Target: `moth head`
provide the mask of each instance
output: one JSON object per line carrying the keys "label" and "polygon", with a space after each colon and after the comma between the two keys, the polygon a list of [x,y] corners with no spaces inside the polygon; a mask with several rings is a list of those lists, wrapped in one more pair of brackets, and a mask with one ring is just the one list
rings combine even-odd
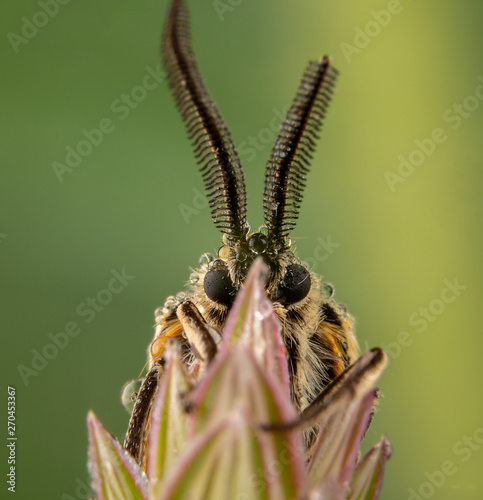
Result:
{"label": "moth head", "polygon": [[[207,297],[218,304],[230,307],[238,291],[242,285],[252,264],[256,258],[262,258],[268,269],[266,284],[267,295],[273,300],[287,306],[302,301],[309,294],[312,281],[310,271],[290,250],[290,240],[286,239],[286,246],[281,248],[272,241],[267,234],[266,227],[262,226],[258,231],[250,234],[242,240],[237,240],[232,246],[226,245],[222,246],[218,252],[218,257],[209,264],[203,276],[203,288]],[[228,242],[228,238],[224,237],[225,242]]]}

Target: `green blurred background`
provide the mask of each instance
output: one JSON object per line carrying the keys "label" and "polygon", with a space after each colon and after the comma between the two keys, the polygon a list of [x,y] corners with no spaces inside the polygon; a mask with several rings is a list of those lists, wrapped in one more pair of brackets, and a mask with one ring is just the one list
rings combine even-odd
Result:
{"label": "green blurred background", "polygon": [[[357,318],[360,347],[386,346],[392,360],[381,382],[384,398],[366,440],[373,443],[385,432],[393,446],[381,499],[427,498],[483,499],[483,429],[481,303],[482,134],[483,122],[482,2],[475,1],[372,1],[365,2],[248,0],[190,1],[195,49],[201,71],[240,149],[249,193],[249,219],[254,228],[262,222],[261,200],[264,168],[281,114],[290,103],[307,61],[331,53],[341,76],[310,177],[299,224],[293,233],[299,254],[336,286],[336,294]],[[124,381],[139,375],[152,334],[153,312],[171,294],[180,291],[202,252],[217,250],[221,240],[199,198],[202,186],[183,127],[165,84],[147,76],[159,63],[158,47],[168,1],[158,0],[50,3],[51,17],[35,32],[28,22],[44,23],[40,1],[2,2],[0,21],[2,37],[2,145],[0,242],[2,325],[1,343],[4,402],[8,383],[17,389],[17,498],[86,498],[86,414],[91,407],[110,431],[122,439],[129,418],[118,397]],[[19,365],[32,368],[33,350],[41,351],[68,322],[77,322],[82,331],[35,375],[20,377]],[[111,130],[71,172],[55,175],[52,162],[65,163],[68,145],[74,148],[104,119],[112,120]],[[121,269],[134,278],[93,316],[80,315],[88,297],[95,297]],[[435,474],[446,460],[453,462],[452,475]],[[418,164],[398,172],[399,155]],[[446,291],[445,281],[465,286],[456,293]],[[123,95],[131,96],[132,109],[119,107]],[[322,248],[328,238],[334,243],[329,253]],[[430,144],[432,134],[445,141]]]}

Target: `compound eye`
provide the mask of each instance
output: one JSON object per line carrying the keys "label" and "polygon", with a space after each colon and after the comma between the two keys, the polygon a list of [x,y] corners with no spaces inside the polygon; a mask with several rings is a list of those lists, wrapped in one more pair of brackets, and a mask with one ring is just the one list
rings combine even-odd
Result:
{"label": "compound eye", "polygon": [[283,283],[279,288],[279,300],[287,304],[292,304],[300,301],[306,297],[310,290],[311,286],[311,280],[309,271],[304,266],[296,264],[288,265],[284,278]]}
{"label": "compound eye", "polygon": [[228,270],[225,263],[220,260],[220,262],[216,261],[214,262],[212,267],[206,274],[204,280],[204,290],[207,296],[213,301],[226,306],[230,306],[232,304],[235,294],[235,288],[230,278]]}

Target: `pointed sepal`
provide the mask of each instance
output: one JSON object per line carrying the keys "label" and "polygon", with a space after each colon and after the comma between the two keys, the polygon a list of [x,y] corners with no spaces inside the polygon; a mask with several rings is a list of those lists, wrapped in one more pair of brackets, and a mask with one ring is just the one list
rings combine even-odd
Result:
{"label": "pointed sepal", "polygon": [[[305,478],[304,457],[301,436],[296,431],[290,430],[273,433],[262,430],[260,423],[293,420],[296,416],[296,412],[285,390],[281,387],[277,378],[262,370],[253,354],[246,346],[240,345],[220,354],[193,392],[190,399],[191,436],[202,434],[206,428],[217,428],[225,416],[238,411],[241,407],[250,417],[251,425],[256,431],[254,435],[262,452],[260,460],[268,469],[276,463],[280,470],[279,478],[274,478],[273,488],[280,478],[284,484],[283,491],[291,492],[292,498],[302,491]],[[273,486],[267,485],[267,489]]]}
{"label": "pointed sepal", "polygon": [[380,442],[371,449],[358,464],[355,470],[351,483],[351,490],[347,500],[377,500],[382,486],[385,464],[392,454],[391,446],[384,435]]}
{"label": "pointed sepal", "polygon": [[318,409],[321,428],[313,449],[308,472],[307,491],[336,500],[345,498],[348,492],[348,484],[356,466],[361,441],[370,422],[373,411],[375,399],[375,383],[385,367],[386,357],[383,351],[375,349],[362,355],[350,369],[332,383],[322,395],[318,404],[314,406],[314,417]]}
{"label": "pointed sepal", "polygon": [[146,472],[152,486],[155,487],[185,447],[187,439],[187,415],[183,399],[183,395],[191,386],[189,378],[180,360],[178,351],[175,343],[168,343],[164,356],[164,367],[158,390],[154,400],[149,425]]}
{"label": "pointed sepal", "polygon": [[89,468],[92,480],[92,487],[97,500],[147,500],[147,480],[145,475],[131,456],[123,449],[118,441],[107,432],[92,411],[88,413],[87,421],[89,440]]}
{"label": "pointed sepal", "polygon": [[223,335],[222,348],[238,343],[249,346],[256,357],[259,364],[267,372],[275,375],[287,391],[289,387],[289,379],[286,349],[281,336],[281,325],[275,314],[271,301],[267,298],[264,286],[267,278],[268,268],[261,258],[257,258],[252,265],[245,281],[242,289],[238,294],[227,318]]}

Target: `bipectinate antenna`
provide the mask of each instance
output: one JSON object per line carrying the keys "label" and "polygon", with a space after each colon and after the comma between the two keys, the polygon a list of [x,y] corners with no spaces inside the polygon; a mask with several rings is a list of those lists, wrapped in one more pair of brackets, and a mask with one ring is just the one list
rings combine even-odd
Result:
{"label": "bipectinate antenna", "polygon": [[164,66],[166,70],[170,88],[184,120],[197,157],[199,161],[214,224],[219,230],[238,240],[245,235],[247,229],[246,216],[246,192],[243,173],[238,156],[228,130],[215,104],[210,97],[198,70],[191,47],[188,13],[183,0],[175,0],[171,3],[163,38],[162,51]]}
{"label": "bipectinate antenna", "polygon": [[265,171],[264,204],[264,215],[269,237],[274,245],[283,247],[285,238],[294,227],[298,216],[310,160],[315,149],[318,133],[321,129],[323,120],[331,98],[337,75],[337,71],[332,66],[331,58],[323,57],[319,62],[310,62],[303,76],[293,103],[286,116],[281,126]]}

